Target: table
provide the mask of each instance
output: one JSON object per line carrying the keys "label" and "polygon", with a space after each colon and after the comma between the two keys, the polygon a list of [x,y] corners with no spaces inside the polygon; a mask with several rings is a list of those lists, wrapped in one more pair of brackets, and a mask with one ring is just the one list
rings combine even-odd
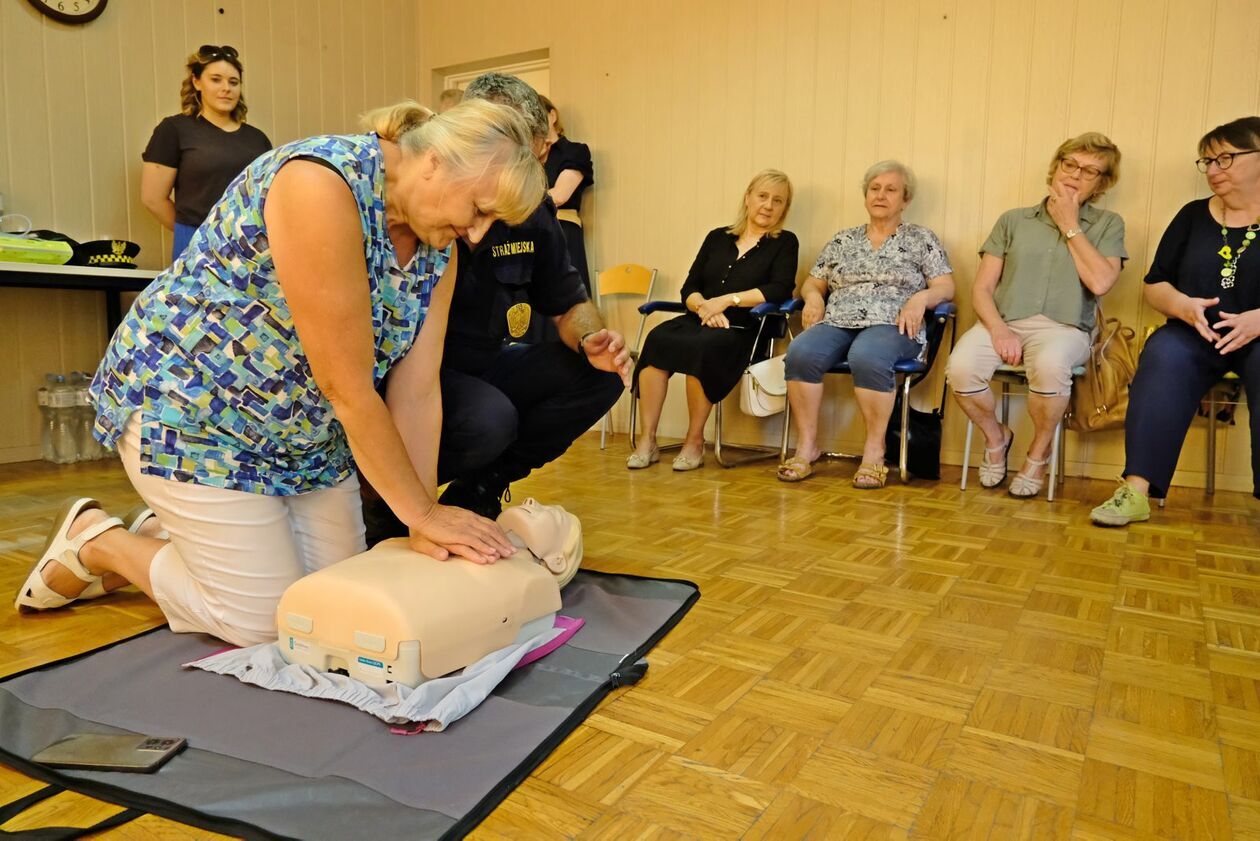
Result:
{"label": "table", "polygon": [[121,320],[121,308],[120,293],[125,292],[137,292],[142,290],[159,274],[154,271],[66,265],[51,265],[0,261],[0,287],[63,289],[102,291],[106,293],[107,336],[111,335]]}

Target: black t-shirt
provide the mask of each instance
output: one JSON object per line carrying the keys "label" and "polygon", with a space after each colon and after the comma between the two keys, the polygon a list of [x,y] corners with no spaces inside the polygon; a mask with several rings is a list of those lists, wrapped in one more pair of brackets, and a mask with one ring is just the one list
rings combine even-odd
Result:
{"label": "black t-shirt", "polygon": [[572,169],[581,173],[583,177],[581,182],[561,208],[579,211],[584,190],[593,185],[593,164],[589,147],[585,144],[574,142],[562,135],[550,148],[544,166],[549,187],[554,187],[561,172]]}
{"label": "black t-shirt", "polygon": [[201,223],[235,177],[258,156],[271,149],[271,144],[264,132],[244,123],[235,132],[224,131],[202,117],[180,114],[164,118],[154,130],[142,156],[143,160],[177,169],[174,188],[175,218],[176,223],[195,226]]}
{"label": "black t-shirt", "polygon": [[[709,231],[693,263],[680,293],[684,305],[690,295],[697,292],[706,298],[758,289],[769,303],[780,303],[791,298],[795,284],[799,249],[797,237],[790,231],[782,230],[777,237],[765,236],[742,256],[738,255],[737,236],[723,227]],[[733,326],[746,327],[754,323],[749,308],[727,308],[725,313]]]}
{"label": "black t-shirt", "polygon": [[479,244],[471,250],[462,240],[458,241],[458,274],[450,310],[443,360],[443,366],[477,376],[486,370],[505,343],[524,340],[527,334],[511,335],[507,313],[515,304],[527,304],[535,316],[560,316],[589,298],[580,277],[569,260],[565,237],[556,219],[554,205],[547,198],[521,226],[510,226],[496,221]]}
{"label": "black t-shirt", "polygon": [[1192,297],[1211,298],[1220,296],[1220,305],[1206,309],[1209,324],[1219,319],[1218,311],[1238,313],[1260,308],[1260,235],[1253,239],[1247,251],[1237,261],[1233,288],[1223,289],[1221,271],[1226,263],[1219,252],[1226,243],[1236,255],[1245,240],[1246,227],[1231,227],[1223,240],[1220,225],[1210,214],[1207,198],[1188,203],[1178,212],[1162,236],[1150,269],[1145,278],[1146,283],[1168,282],[1181,292]]}

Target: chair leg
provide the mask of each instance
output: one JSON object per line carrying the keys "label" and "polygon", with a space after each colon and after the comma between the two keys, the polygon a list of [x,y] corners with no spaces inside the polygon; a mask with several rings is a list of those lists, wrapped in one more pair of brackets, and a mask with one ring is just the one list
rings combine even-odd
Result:
{"label": "chair leg", "polygon": [[1208,436],[1206,462],[1206,492],[1209,496],[1214,494],[1215,486],[1216,441],[1216,416],[1217,410],[1215,385],[1209,391]]}
{"label": "chair leg", "polygon": [[633,451],[636,446],[636,433],[637,401],[637,396],[632,390],[630,395],[628,431],[628,436],[631,450]]}
{"label": "chair leg", "polygon": [[966,430],[962,466],[962,473],[960,485],[960,490],[965,491],[967,486],[967,482],[969,466],[969,458],[971,449],[974,426],[973,422],[968,418]]}
{"label": "chair leg", "polygon": [[1050,460],[1048,482],[1049,480],[1048,501],[1053,502],[1055,494],[1059,471],[1059,460],[1061,448],[1062,422],[1056,426],[1052,439],[1052,451]]}
{"label": "chair leg", "polygon": [[785,409],[783,415],[783,426],[781,438],[780,455],[780,463],[786,462],[791,424],[790,413],[791,413],[790,400],[785,405]]}
{"label": "chair leg", "polygon": [[714,442],[713,447],[715,459],[720,466],[725,467],[734,466],[724,462],[722,456],[722,422],[723,418],[722,403],[720,400],[714,407]]}
{"label": "chair leg", "polygon": [[600,449],[602,450],[606,448],[606,443],[610,425],[610,420],[611,408],[602,419],[601,426]]}
{"label": "chair leg", "polygon": [[902,376],[902,396],[900,426],[899,457],[899,470],[902,483],[907,483],[909,478],[908,465],[908,432],[910,376]]}

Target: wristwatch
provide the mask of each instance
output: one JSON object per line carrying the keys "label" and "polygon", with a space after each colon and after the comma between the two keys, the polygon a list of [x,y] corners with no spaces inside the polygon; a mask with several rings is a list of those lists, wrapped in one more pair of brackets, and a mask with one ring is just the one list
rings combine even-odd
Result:
{"label": "wristwatch", "polygon": [[731,298],[732,304],[737,307],[741,305],[741,297],[737,294],[733,294]]}
{"label": "wristwatch", "polygon": [[1069,240],[1078,235],[1082,233],[1081,229],[1074,228],[1070,228],[1064,232],[1065,239]]}

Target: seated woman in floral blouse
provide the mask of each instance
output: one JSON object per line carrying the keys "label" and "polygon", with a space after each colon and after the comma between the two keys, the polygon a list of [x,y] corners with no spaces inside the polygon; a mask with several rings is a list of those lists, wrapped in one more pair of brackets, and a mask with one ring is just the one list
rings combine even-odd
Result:
{"label": "seated woman in floral blouse", "polygon": [[855,394],[866,430],[862,462],[853,479],[853,486],[860,489],[883,488],[888,470],[884,462],[886,429],[895,401],[894,362],[919,356],[927,342],[923,319],[928,309],[953,298],[954,282],[946,251],[931,229],[902,221],[902,215],[915,193],[915,178],[909,167],[888,159],[869,168],[862,183],[869,223],[840,231],[825,247],[802,287],[804,332],[790,343],[786,361],[786,380],[798,439],[794,456],[779,466],[778,479],[794,483],[812,475],[812,464],[821,454],[816,438],[825,372],[847,358],[854,378]]}

